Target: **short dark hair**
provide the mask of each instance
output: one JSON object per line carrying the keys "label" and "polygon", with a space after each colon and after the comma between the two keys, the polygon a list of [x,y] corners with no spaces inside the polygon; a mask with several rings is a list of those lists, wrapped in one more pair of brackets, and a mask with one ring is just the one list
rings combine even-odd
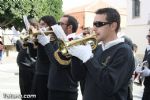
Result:
{"label": "short dark hair", "polygon": [[50,28],[53,24],[54,25],[57,23],[54,17],[53,16],[49,16],[47,15],[42,17],[41,17],[39,21],[43,20],[41,21],[44,21]]}
{"label": "short dark hair", "polygon": [[96,14],[106,14],[107,16],[106,20],[109,22],[116,22],[117,23],[117,27],[115,31],[116,31],[117,33],[120,28],[120,15],[116,9],[112,8],[101,8],[103,9],[98,9],[96,12]]}
{"label": "short dark hair", "polygon": [[63,15],[63,17],[67,17],[68,19],[68,23],[66,24],[71,25],[72,25],[72,31],[73,33],[77,31],[78,27],[78,22],[75,17],[68,15]]}

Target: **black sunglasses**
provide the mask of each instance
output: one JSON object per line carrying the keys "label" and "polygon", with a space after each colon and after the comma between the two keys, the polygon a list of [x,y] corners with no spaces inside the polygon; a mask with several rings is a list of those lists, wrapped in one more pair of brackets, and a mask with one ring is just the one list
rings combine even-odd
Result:
{"label": "black sunglasses", "polygon": [[93,21],[93,26],[100,27],[101,27],[108,24],[112,24],[112,22],[105,22],[95,21],[94,23]]}
{"label": "black sunglasses", "polygon": [[150,37],[150,35],[148,35],[145,37],[149,39]]}

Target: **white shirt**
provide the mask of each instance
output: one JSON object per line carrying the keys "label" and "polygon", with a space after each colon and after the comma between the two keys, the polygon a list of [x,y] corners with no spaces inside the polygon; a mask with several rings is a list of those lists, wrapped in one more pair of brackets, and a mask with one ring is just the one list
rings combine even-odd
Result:
{"label": "white shirt", "polygon": [[150,45],[147,45],[146,48],[147,52],[148,51],[150,50]]}
{"label": "white shirt", "polygon": [[72,38],[74,40],[82,38],[81,36],[75,33],[70,33],[72,34],[67,35],[67,39]]}
{"label": "white shirt", "polygon": [[101,45],[102,43],[102,47],[103,51],[104,51],[109,48],[120,43],[124,42],[124,38],[118,38],[105,44],[102,42]]}

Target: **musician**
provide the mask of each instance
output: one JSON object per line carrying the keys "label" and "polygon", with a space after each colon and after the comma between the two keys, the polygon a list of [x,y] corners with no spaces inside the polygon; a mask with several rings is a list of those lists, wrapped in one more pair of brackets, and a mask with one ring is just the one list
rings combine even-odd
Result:
{"label": "musician", "polygon": [[[36,50],[38,49],[34,48],[34,47],[33,43],[29,41],[26,41],[25,45],[24,44],[25,41],[21,40],[18,38],[14,38],[16,42],[15,45],[16,45],[16,49],[18,52],[17,59],[17,63],[19,67],[19,79],[20,91],[22,96],[28,94],[30,94],[33,80],[34,72],[35,68],[36,56],[37,52],[36,54],[37,51]],[[22,100],[25,100],[23,97]],[[29,23],[32,24],[32,22]]]}
{"label": "musician", "polygon": [[134,68],[134,59],[132,51],[128,44],[126,44],[122,38],[117,38],[117,33],[120,27],[120,16],[118,12],[115,9],[111,8],[104,8],[96,10],[96,14],[93,24],[93,30],[95,31],[97,38],[98,43],[99,41],[103,42],[92,52],[91,46],[89,44],[85,45],[81,45],[72,47],[69,49],[69,53],[73,56],[72,59],[72,75],[74,79],[79,81],[83,79],[85,79],[85,86],[83,96],[83,100],[127,100],[128,90],[128,84],[133,72]]}
{"label": "musician", "polygon": [[[31,93],[36,94],[36,100],[47,100],[48,98],[48,90],[47,86],[48,76],[50,65],[51,64],[46,53],[44,49],[44,45],[43,47],[40,43],[38,43],[37,48],[37,58],[36,67],[34,81]],[[52,16],[44,16],[40,18],[39,23],[39,27],[40,29],[44,28],[42,29],[49,27],[49,31],[51,27],[51,26],[56,24],[56,21],[54,17]],[[55,41],[53,41],[52,40],[51,45],[54,45]],[[46,36],[49,38],[50,40],[50,36]]]}
{"label": "musician", "polygon": [[146,38],[147,38],[148,42],[148,45],[145,51],[145,53],[143,61],[147,61],[148,62],[148,66],[146,67],[145,67],[143,68],[145,69],[140,72],[143,77],[145,77],[144,83],[144,87],[145,86],[143,95],[142,100],[150,100],[150,29],[149,32]]}
{"label": "musician", "polygon": [[[56,52],[55,51],[54,47],[47,41],[49,39],[43,35],[39,35],[38,38],[39,43],[41,43],[44,47],[45,45],[45,51],[46,51],[50,61],[51,61],[51,64],[49,72],[48,83],[48,92],[49,90],[48,96],[48,100],[77,100],[77,82],[72,79],[71,73],[70,58],[63,56],[60,52]],[[71,33],[75,33],[77,31],[78,25],[77,21],[73,16],[67,15],[63,15],[65,16],[61,17],[59,24],[63,29],[66,34],[66,35],[70,35]],[[60,57],[56,58],[54,58],[54,54],[56,54]]]}
{"label": "musician", "polygon": [[[19,80],[20,90],[22,95],[30,94],[31,89],[33,80],[34,72],[35,68],[36,54],[37,50],[36,52],[36,47],[35,49],[33,43],[28,43],[28,46],[27,44],[25,48],[23,45],[23,42],[21,40],[17,40],[16,43],[16,48],[19,53],[18,54],[17,59],[17,63],[19,67]],[[22,100],[24,100],[23,97]]]}
{"label": "musician", "polygon": [[2,64],[2,58],[4,47],[4,45],[2,41],[2,36],[0,36],[0,64]]}

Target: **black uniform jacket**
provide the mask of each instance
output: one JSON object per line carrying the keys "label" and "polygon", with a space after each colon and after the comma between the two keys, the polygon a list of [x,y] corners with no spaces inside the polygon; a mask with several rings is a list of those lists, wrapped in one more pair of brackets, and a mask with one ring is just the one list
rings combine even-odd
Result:
{"label": "black uniform jacket", "polygon": [[117,44],[103,51],[101,45],[98,46],[94,52],[94,57],[89,60],[85,63],[84,64],[78,59],[74,57],[72,59],[72,74],[74,79],[78,81],[85,79],[84,91],[83,96],[83,100],[127,100],[127,91],[128,83],[132,75],[134,68],[134,59],[131,48],[126,44],[123,42],[118,44]]}
{"label": "black uniform jacket", "polygon": [[71,72],[71,68],[70,64],[68,65],[62,65],[56,60],[54,56],[54,52],[56,51],[56,47],[55,47],[50,43],[48,43],[45,47],[45,51],[46,51],[50,61],[51,61],[51,64],[49,72],[48,83],[48,88],[51,90],[64,91],[73,92],[77,92],[77,81],[74,81],[72,78]]}
{"label": "black uniform jacket", "polygon": [[27,52],[27,48],[22,48],[21,44],[22,46],[21,42],[18,41],[16,44],[16,47],[21,47],[19,49],[17,48],[19,52],[17,58],[17,64],[19,65],[20,69],[24,68],[22,69],[26,68],[30,69],[34,69],[35,65],[35,61],[31,60],[34,59],[36,59],[37,50],[33,48],[33,44],[31,43],[28,44],[28,50]]}
{"label": "black uniform jacket", "polygon": [[44,48],[45,47],[40,44],[38,44],[37,51],[37,55],[36,68],[36,74],[41,75],[48,75],[49,72],[50,62],[46,53],[44,49]]}
{"label": "black uniform jacket", "polygon": [[[143,61],[147,61],[146,60],[148,61],[148,66],[150,70],[150,49],[148,52],[146,49]],[[149,88],[150,88],[150,76],[146,77],[145,76],[144,85]]]}

